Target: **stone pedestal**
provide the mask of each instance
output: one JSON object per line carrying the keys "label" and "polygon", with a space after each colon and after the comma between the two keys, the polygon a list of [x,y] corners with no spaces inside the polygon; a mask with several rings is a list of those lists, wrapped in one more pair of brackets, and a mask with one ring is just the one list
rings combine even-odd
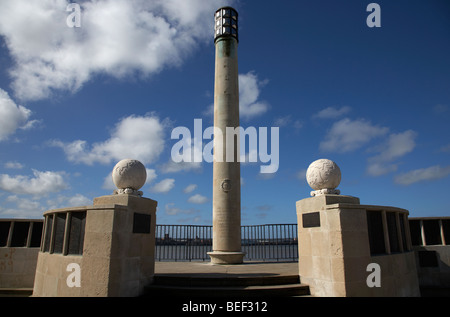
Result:
{"label": "stone pedestal", "polygon": [[87,252],[82,257],[88,257],[93,265],[101,258],[109,260],[108,285],[108,296],[137,296],[141,294],[145,286],[153,283],[154,269],[155,235],[157,201],[132,195],[123,194],[99,197],[94,199],[94,206],[105,206],[105,210],[114,204],[114,210],[102,211],[103,215],[98,212],[88,214],[86,225]]}
{"label": "stone pedestal", "polygon": [[[150,199],[126,194],[96,197],[93,206],[66,208],[44,212],[46,220],[44,239],[38,257],[33,296],[137,296],[141,294],[145,286],[152,283],[154,274],[154,262],[156,211],[157,202]],[[85,219],[83,224],[77,232],[79,240],[83,241],[81,251],[77,254],[70,254],[72,228],[70,221],[75,214],[82,215],[78,219]],[[78,265],[80,273],[80,286],[68,286],[67,279],[70,273],[67,269],[71,263]],[[62,244],[61,248],[55,247]]]}
{"label": "stone pedestal", "polygon": [[[327,209],[327,206],[338,203],[346,203],[359,204],[359,199],[354,197],[334,195],[320,195],[298,201],[296,205],[297,209],[298,227],[299,261],[299,273],[302,283],[309,284],[312,296],[346,296],[346,289],[345,285],[346,273],[345,264],[349,265],[350,260],[356,269],[357,266],[359,272],[364,273],[369,260],[367,232],[365,218],[365,213],[343,213],[338,209]],[[342,221],[349,224],[345,229],[342,225]],[[343,262],[346,257],[347,263]]]}
{"label": "stone pedestal", "polygon": [[[407,210],[393,207],[361,205],[356,197],[324,194],[301,200],[296,203],[298,223],[299,271],[301,282],[310,286],[311,295],[319,296],[419,296],[419,291],[414,256],[410,243],[405,238],[409,233],[407,225]],[[379,269],[379,275],[374,277],[378,278],[379,286],[375,286],[367,281],[372,272],[369,268],[371,263],[375,263]],[[368,222],[369,215],[371,219],[377,218],[384,220],[376,224]],[[374,250],[382,243],[382,254]],[[387,223],[386,213],[393,222]]]}

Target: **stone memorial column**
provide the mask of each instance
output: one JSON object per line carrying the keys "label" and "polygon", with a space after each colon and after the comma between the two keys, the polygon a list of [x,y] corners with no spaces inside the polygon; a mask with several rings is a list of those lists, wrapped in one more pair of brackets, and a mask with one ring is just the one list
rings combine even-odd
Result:
{"label": "stone memorial column", "polygon": [[244,254],[241,250],[241,242],[240,193],[240,164],[238,157],[239,135],[235,136],[235,128],[239,127],[239,96],[238,73],[238,58],[237,54],[238,42],[238,14],[233,8],[224,7],[217,10],[215,14],[215,45],[216,49],[215,70],[214,117],[215,134],[214,139],[213,186],[213,251],[208,253],[213,264],[235,264],[242,263]]}

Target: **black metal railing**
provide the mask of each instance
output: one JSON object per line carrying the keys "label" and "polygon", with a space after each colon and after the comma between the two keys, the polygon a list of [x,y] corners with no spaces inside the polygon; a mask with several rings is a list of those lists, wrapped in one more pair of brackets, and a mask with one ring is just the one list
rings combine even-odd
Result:
{"label": "black metal railing", "polygon": [[212,226],[188,225],[156,225],[155,256],[155,261],[181,261],[204,260],[209,259],[207,252],[212,251]]}
{"label": "black metal railing", "polygon": [[[241,239],[242,251],[246,253],[244,260],[281,261],[296,261],[298,258],[297,224],[269,224],[267,225],[261,225],[241,226]],[[156,225],[156,249],[155,260],[160,261],[190,261],[197,260],[206,261],[210,259],[206,252],[212,251],[212,226],[186,225]]]}
{"label": "black metal railing", "polygon": [[241,239],[242,251],[246,253],[245,259],[250,260],[274,260],[278,261],[283,260],[290,260],[294,261],[298,259],[298,251],[297,224],[271,224],[267,225],[261,225],[241,226]]}

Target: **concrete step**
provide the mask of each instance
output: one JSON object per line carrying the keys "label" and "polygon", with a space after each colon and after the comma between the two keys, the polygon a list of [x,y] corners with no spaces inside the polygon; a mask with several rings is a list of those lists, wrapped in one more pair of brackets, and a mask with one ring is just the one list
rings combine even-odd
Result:
{"label": "concrete step", "polygon": [[199,286],[242,286],[265,285],[299,284],[300,280],[298,275],[283,275],[273,276],[259,275],[253,276],[245,275],[203,274],[182,275],[162,274],[157,274],[154,278],[154,284],[158,285],[177,286],[190,286],[194,287]]}
{"label": "concrete step", "polygon": [[279,297],[296,296],[309,295],[309,287],[304,284],[287,284],[283,285],[272,285],[244,286],[238,287],[234,286],[218,287],[220,286],[212,287],[194,287],[178,286],[152,285],[147,287],[144,296],[175,296],[198,297],[230,297],[230,298],[243,296],[252,297]]}
{"label": "concrete step", "polygon": [[31,296],[33,292],[33,288],[0,288],[0,297],[29,297]]}
{"label": "concrete step", "polygon": [[298,275],[278,276],[241,276],[237,277],[233,276],[229,277],[193,276],[183,276],[155,275],[155,279],[153,284],[146,287],[144,296],[165,296],[210,297],[237,297],[241,296],[264,297],[296,296],[309,295],[309,286],[300,283]]}

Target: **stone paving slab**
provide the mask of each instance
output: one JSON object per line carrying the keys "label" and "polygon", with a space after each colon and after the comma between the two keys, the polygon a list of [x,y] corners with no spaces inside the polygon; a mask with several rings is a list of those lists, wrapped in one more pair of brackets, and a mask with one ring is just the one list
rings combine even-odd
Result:
{"label": "stone paving slab", "polygon": [[155,274],[161,275],[172,274],[191,276],[207,275],[211,277],[243,277],[266,276],[298,275],[298,262],[244,262],[243,264],[227,265],[219,265],[208,262],[157,262],[155,264]]}

